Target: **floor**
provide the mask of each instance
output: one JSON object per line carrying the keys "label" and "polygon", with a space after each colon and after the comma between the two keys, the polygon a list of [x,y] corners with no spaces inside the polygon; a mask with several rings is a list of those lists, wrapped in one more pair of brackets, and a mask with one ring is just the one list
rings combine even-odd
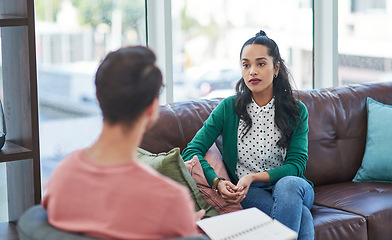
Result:
{"label": "floor", "polygon": [[0,239],[3,240],[19,240],[19,237],[16,229],[16,225],[14,223],[10,223],[6,222],[7,223],[0,223]]}

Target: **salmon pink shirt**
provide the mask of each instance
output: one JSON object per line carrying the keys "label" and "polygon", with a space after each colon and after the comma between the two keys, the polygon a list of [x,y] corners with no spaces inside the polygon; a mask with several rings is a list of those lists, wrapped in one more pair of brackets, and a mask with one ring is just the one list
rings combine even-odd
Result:
{"label": "salmon pink shirt", "polygon": [[42,206],[47,210],[49,223],[60,229],[84,234],[93,237],[111,239],[157,239],[170,238],[194,235],[198,233],[194,217],[194,207],[187,188],[155,171],[150,167],[138,162],[132,162],[114,165],[101,165],[89,160],[82,150],[72,153],[63,160],[53,172],[49,182],[47,191],[42,201]]}

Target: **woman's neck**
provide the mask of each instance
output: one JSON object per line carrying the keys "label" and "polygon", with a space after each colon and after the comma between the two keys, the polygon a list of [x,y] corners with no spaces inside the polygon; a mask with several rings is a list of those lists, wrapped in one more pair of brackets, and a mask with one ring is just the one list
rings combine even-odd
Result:
{"label": "woman's neck", "polygon": [[271,92],[270,94],[260,93],[261,94],[256,94],[252,93],[252,97],[254,101],[255,101],[258,106],[262,107],[266,105],[271,101],[273,97],[273,93]]}

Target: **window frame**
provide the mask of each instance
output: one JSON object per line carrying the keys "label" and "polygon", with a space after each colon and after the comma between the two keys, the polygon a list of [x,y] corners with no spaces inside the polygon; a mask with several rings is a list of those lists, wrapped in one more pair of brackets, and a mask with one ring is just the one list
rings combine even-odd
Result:
{"label": "window frame", "polygon": [[321,0],[313,0],[313,88],[319,88],[338,87],[338,0],[325,1]]}
{"label": "window frame", "polygon": [[157,66],[161,69],[165,86],[160,100],[162,105],[173,102],[174,96],[173,87],[174,89],[173,80],[173,52],[172,29],[171,0],[145,0],[146,13],[147,37],[146,38],[148,47],[152,49],[156,53],[157,59]]}

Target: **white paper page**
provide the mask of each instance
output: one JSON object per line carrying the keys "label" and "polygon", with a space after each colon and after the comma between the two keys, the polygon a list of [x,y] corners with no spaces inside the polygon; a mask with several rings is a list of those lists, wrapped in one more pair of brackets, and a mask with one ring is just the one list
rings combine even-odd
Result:
{"label": "white paper page", "polygon": [[224,239],[230,236],[236,236],[236,238],[228,238],[231,239],[255,239],[256,234],[257,238],[270,239],[292,239],[296,238],[296,233],[277,221],[273,221],[270,217],[258,209],[256,208],[252,208],[226,214],[216,216],[198,221],[197,223],[206,233],[212,240],[219,240]]}
{"label": "white paper page", "polygon": [[[230,236],[239,236],[239,233],[247,232],[249,233],[252,228],[254,232],[267,232],[259,225],[274,225],[267,223],[272,223],[272,219],[266,214],[256,208],[250,208],[239,211],[221,215],[201,220],[196,223],[203,229],[209,237],[213,240],[217,240],[224,239]],[[234,238],[237,239],[248,239],[246,238]],[[282,226],[277,225],[279,229]],[[241,236],[245,237],[245,233]],[[268,233],[263,233],[266,235]],[[285,226],[282,227],[286,228]]]}

